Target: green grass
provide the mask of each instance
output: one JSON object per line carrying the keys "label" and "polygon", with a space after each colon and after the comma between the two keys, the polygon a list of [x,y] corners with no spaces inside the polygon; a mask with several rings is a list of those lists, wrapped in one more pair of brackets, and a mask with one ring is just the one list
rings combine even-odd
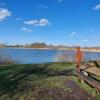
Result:
{"label": "green grass", "polygon": [[[38,64],[32,64],[14,65],[4,65],[0,66],[0,100],[56,100],[52,98],[57,98],[52,96],[51,97],[52,91],[56,94],[60,96],[60,95],[62,96],[67,94],[69,90],[70,89],[66,87],[64,82],[68,79],[70,79],[76,81],[79,85],[87,90],[87,91],[92,93],[92,88],[85,83],[82,86],[79,82],[76,76],[72,76],[75,75],[75,64],[71,63],[66,63],[62,62],[64,63],[56,63]],[[58,91],[61,93],[57,94],[57,92]]]}
{"label": "green grass", "polygon": [[[70,69],[66,67],[72,66],[71,67],[71,69],[73,64],[71,63],[48,63],[47,64],[43,64],[39,65],[41,64],[36,65],[38,64],[22,65],[10,65],[0,66],[0,98],[4,100],[9,100],[13,99],[11,100],[18,98],[18,99],[22,98],[21,99],[26,97],[26,95],[33,95],[32,96],[32,99],[34,96],[35,98],[35,96],[40,90],[52,88],[62,88],[66,90],[67,88],[64,87],[64,80],[67,78],[64,76],[60,76],[60,74],[63,75],[61,74],[66,74]],[[31,96],[29,96],[30,98]]]}

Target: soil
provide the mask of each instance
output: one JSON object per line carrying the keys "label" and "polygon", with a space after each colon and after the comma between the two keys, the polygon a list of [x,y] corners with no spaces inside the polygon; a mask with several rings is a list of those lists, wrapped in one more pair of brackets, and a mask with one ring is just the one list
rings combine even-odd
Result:
{"label": "soil", "polygon": [[95,100],[95,98],[91,96],[88,92],[79,86],[75,81],[71,80],[66,80],[65,85],[69,88],[70,88],[72,92],[69,93],[69,97],[72,98],[68,100]]}
{"label": "soil", "polygon": [[48,97],[48,100],[97,100],[93,97],[82,88],[75,82],[71,80],[66,80],[65,82],[65,86],[69,89],[67,90],[62,89],[54,88],[49,89],[51,88],[47,89],[45,89],[38,91],[38,93],[33,94],[35,95],[35,99],[38,100],[47,100]]}

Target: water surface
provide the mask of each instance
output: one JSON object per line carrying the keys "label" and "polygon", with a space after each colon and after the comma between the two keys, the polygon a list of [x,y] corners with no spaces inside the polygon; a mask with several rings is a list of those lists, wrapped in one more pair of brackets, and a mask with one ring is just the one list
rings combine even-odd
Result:
{"label": "water surface", "polygon": [[[20,49],[14,48],[0,48],[0,55],[5,57],[9,57],[10,58],[18,63],[22,64],[35,63],[40,63],[55,62],[70,61],[74,61],[75,59],[74,60],[75,56],[74,58],[75,54],[75,51],[60,50],[56,50],[40,49],[24,49],[18,48]],[[100,60],[100,52],[84,52],[84,60]]]}

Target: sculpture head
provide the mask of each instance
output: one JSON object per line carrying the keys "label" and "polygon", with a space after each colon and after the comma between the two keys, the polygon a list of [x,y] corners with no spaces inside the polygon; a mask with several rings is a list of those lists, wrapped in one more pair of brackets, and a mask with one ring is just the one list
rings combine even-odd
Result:
{"label": "sculpture head", "polygon": [[77,46],[76,49],[79,50],[80,50],[80,46]]}

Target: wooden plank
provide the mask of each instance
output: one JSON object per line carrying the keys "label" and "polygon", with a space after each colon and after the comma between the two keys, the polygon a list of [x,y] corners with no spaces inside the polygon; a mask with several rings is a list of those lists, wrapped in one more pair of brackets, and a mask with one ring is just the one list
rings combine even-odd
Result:
{"label": "wooden plank", "polygon": [[100,92],[100,82],[99,82],[88,76],[84,76],[84,74],[79,72],[80,71],[76,71],[78,76],[85,81],[90,85],[95,88]]}
{"label": "wooden plank", "polygon": [[95,75],[100,76],[100,68],[95,67],[91,67],[85,70],[86,71]]}
{"label": "wooden plank", "polygon": [[95,75],[100,76],[100,68],[96,67],[83,66],[81,66],[81,70],[82,69],[85,71]]}

